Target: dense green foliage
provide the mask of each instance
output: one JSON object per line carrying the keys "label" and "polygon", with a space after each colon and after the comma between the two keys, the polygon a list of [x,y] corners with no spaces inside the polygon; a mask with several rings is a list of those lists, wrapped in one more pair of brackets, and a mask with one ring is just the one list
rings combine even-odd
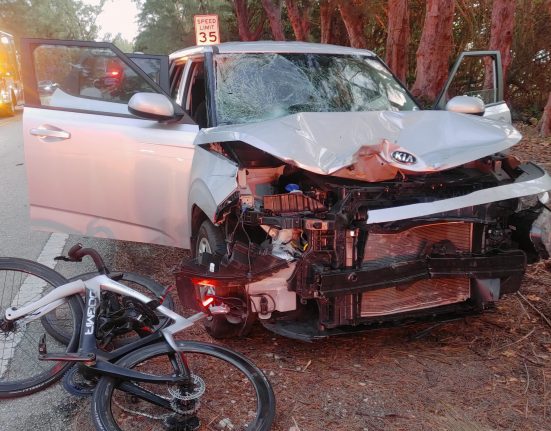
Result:
{"label": "dense green foliage", "polygon": [[97,6],[90,5],[81,0],[0,0],[0,29],[13,34],[18,38],[25,37],[34,37],[64,39],[94,40],[97,36],[99,30],[96,19],[103,7],[104,0]]}
{"label": "dense green foliage", "polygon": [[232,8],[229,2],[222,0],[205,0],[201,1],[181,0],[136,0],[140,10],[138,21],[141,31],[135,41],[135,50],[140,52],[153,53],[169,53],[181,48],[195,44],[195,37],[193,25],[193,16],[197,14],[216,13],[220,15],[221,23],[220,27],[223,41],[235,39],[235,22]]}
{"label": "dense green foliage", "polygon": [[[268,16],[260,0],[135,0],[140,11],[138,19],[140,33],[134,42],[134,50],[151,53],[168,53],[194,44],[193,15],[203,13],[215,13],[219,15],[222,41],[240,40],[239,28],[254,38],[272,39]],[[546,0],[516,0],[515,23],[512,51],[512,59],[507,78],[509,100],[515,110],[529,116],[537,114],[543,109],[551,88],[551,19],[546,6]],[[81,0],[0,0],[0,27],[20,37],[27,36],[69,39],[95,39],[98,34],[96,19],[103,5],[91,6]],[[322,40],[325,31],[328,43],[347,45],[351,43],[344,20],[338,6],[340,0],[268,0],[280,13],[278,17],[286,40],[295,40],[292,18],[292,7],[299,11],[299,16],[306,24],[306,40],[317,42]],[[453,25],[454,53],[449,57],[450,67],[459,52],[464,50],[487,49],[489,45],[493,0],[455,0],[456,4]],[[384,58],[388,23],[388,0],[347,0],[353,6],[366,46]],[[416,56],[426,11],[426,0],[409,0],[408,4],[410,41],[408,49],[408,68],[406,83],[411,86],[415,80]],[[116,35],[107,35],[103,40],[114,40],[125,51],[132,49],[131,45]],[[237,6],[246,11],[245,18],[237,16]]]}

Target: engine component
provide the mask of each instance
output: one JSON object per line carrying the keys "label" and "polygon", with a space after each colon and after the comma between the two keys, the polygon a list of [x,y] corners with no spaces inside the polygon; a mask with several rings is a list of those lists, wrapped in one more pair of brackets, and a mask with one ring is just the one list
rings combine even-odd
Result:
{"label": "engine component", "polygon": [[261,225],[261,228],[266,231],[268,235],[272,238],[272,255],[284,260],[291,261],[300,256],[303,248],[301,237],[301,230],[297,229],[278,229],[274,227],[266,225]]}
{"label": "engine component", "polygon": [[300,213],[303,212],[318,212],[327,210],[323,204],[316,200],[299,192],[285,194],[271,195],[264,196],[263,201],[264,210],[276,214]]}

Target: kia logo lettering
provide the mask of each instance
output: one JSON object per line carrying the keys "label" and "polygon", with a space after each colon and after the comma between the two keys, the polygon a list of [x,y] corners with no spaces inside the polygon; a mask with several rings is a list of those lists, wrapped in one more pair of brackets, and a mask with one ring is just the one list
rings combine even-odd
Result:
{"label": "kia logo lettering", "polygon": [[409,153],[404,151],[394,151],[391,155],[392,159],[393,159],[398,162],[404,164],[415,164],[417,160],[416,161],[416,157]]}

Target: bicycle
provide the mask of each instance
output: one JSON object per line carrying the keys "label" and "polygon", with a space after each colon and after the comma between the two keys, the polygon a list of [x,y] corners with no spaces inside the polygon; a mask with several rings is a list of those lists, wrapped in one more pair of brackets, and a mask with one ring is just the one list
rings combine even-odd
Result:
{"label": "bicycle", "polygon": [[[162,305],[162,294],[154,299],[111,279],[98,251],[77,245],[69,250],[67,260],[78,261],[88,255],[94,260],[99,274],[85,280],[66,281],[59,273],[35,262],[14,258],[0,258],[0,271],[5,273],[0,303],[0,398],[23,396],[44,389],[59,379],[64,373],[81,376],[90,386],[82,392],[92,392],[92,419],[97,430],[180,430],[191,431],[209,428],[214,422],[219,429],[269,430],[275,416],[275,397],[268,379],[248,358],[225,347],[197,341],[176,340],[175,335],[193,325],[204,317],[228,312],[228,307],[218,298],[210,298],[204,311],[186,318]],[[107,351],[98,346],[98,318],[102,312],[116,306],[115,301],[123,302],[124,307],[140,312],[135,324],[143,330],[139,339]],[[144,328],[158,321],[158,315],[165,317],[170,323],[148,333]],[[39,344],[34,363],[29,351],[31,342]],[[57,336],[62,330],[70,336],[66,345]],[[52,345],[64,351],[50,354],[47,348]],[[6,289],[7,282],[14,282],[16,289]],[[36,328],[44,330],[38,340]]]}

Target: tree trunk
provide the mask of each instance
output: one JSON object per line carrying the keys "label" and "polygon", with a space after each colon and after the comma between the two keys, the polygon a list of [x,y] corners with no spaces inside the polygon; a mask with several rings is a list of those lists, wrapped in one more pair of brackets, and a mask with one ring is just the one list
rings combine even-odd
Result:
{"label": "tree trunk", "polygon": [[338,7],[349,37],[350,45],[357,48],[367,48],[366,38],[364,32],[364,20],[363,14],[358,6],[358,0],[337,0]]}
{"label": "tree trunk", "polygon": [[546,106],[544,110],[543,115],[541,121],[541,126],[540,135],[543,137],[551,137],[551,94],[550,92],[549,97]]}
{"label": "tree trunk", "polygon": [[288,16],[295,35],[295,39],[298,41],[306,41],[309,35],[310,23],[309,21],[311,4],[303,0],[303,4],[306,3],[306,6],[299,7],[297,0],[285,0]]}
{"label": "tree trunk", "polygon": [[407,0],[388,0],[388,32],[386,48],[386,63],[397,77],[403,82],[406,82],[408,66],[408,48],[410,36],[408,2]]}
{"label": "tree trunk", "polygon": [[[502,60],[503,78],[504,87],[507,88],[506,84],[507,72],[511,62],[511,49],[513,37],[515,8],[515,0],[493,0],[491,23],[491,32],[489,49],[500,51]],[[486,88],[492,87],[493,79],[491,68],[486,68]]]}
{"label": "tree trunk", "polygon": [[238,26],[238,30],[239,36],[241,41],[254,41],[259,39],[262,33],[265,21],[264,17],[261,18],[255,30],[251,30],[250,26],[251,27],[247,0],[233,0],[233,4]]}
{"label": "tree trunk", "polygon": [[284,41],[285,39],[282,22],[281,15],[281,0],[261,0],[262,5],[267,15],[269,23],[274,40],[279,41]]}
{"label": "tree trunk", "polygon": [[321,43],[330,43],[331,34],[332,28],[333,15],[335,4],[334,6],[333,0],[326,0],[321,2],[320,3],[320,19]]}
{"label": "tree trunk", "polygon": [[[543,137],[551,137],[551,92],[550,94],[547,103],[544,109],[543,115],[541,120],[541,124],[540,135]],[[546,4],[549,16],[551,19],[551,0],[546,0]]]}
{"label": "tree trunk", "polygon": [[417,62],[416,79],[411,92],[417,97],[425,102],[433,102],[444,85],[447,78],[449,57],[452,51],[452,24],[455,6],[455,2],[447,0],[427,0],[426,14],[421,39],[416,55]]}

